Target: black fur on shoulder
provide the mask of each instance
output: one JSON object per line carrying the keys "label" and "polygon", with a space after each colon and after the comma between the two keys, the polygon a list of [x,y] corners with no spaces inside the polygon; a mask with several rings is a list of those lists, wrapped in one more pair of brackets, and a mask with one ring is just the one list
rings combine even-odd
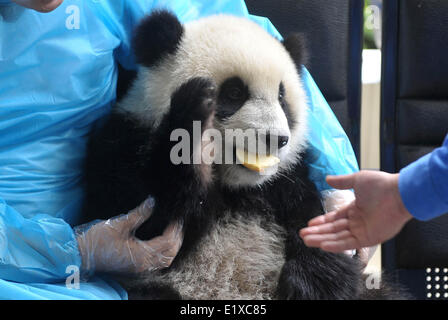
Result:
{"label": "black fur on shoulder", "polygon": [[151,143],[152,129],[139,123],[132,115],[126,112],[118,112],[114,111],[106,118],[104,123],[99,124],[97,129],[91,135],[87,147],[87,156],[84,167],[85,177],[85,199],[83,204],[82,217],[80,223],[84,223],[99,219],[106,219],[120,214],[124,214],[136,207],[147,198],[151,189],[150,181],[147,180],[148,152],[146,146]]}
{"label": "black fur on shoulder", "polygon": [[282,43],[288,52],[295,63],[300,75],[302,69],[301,66],[307,63],[308,58],[306,44],[306,40],[304,35],[300,33],[293,33],[284,38]]}
{"label": "black fur on shoulder", "polygon": [[173,54],[177,49],[181,41],[184,32],[184,28],[176,16],[171,12],[164,10],[155,11],[150,15],[144,18],[136,28],[133,44],[134,50],[138,63],[148,67],[154,66],[160,59],[168,54]]}

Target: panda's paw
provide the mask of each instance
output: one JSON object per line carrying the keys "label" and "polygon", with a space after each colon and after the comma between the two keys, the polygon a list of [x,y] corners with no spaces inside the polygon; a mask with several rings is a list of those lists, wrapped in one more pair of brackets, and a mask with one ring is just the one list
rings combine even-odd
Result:
{"label": "panda's paw", "polygon": [[203,131],[211,125],[216,109],[216,100],[217,92],[215,83],[211,79],[199,78],[194,78],[183,84],[173,95],[171,101],[171,111],[172,123],[176,123],[179,127],[187,129],[192,127],[194,121],[200,121],[202,130]]}

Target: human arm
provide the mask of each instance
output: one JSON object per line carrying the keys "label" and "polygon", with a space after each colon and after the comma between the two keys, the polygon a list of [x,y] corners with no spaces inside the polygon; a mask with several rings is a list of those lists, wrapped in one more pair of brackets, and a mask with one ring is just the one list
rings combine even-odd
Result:
{"label": "human arm", "polygon": [[442,146],[431,153],[423,157],[401,170],[398,184],[401,197],[404,205],[411,214],[417,219],[427,221],[448,212],[448,134]]}
{"label": "human arm", "polygon": [[412,217],[402,203],[398,188],[398,174],[391,174],[373,171],[362,171],[354,174],[327,178],[327,182],[332,186],[339,189],[354,189],[356,199],[340,209],[315,218],[309,221],[308,227],[300,230],[300,235],[307,246],[316,247],[332,252],[339,252],[346,250],[372,246],[385,241],[396,235],[404,225]]}
{"label": "human arm", "polygon": [[356,200],[344,207],[313,219],[308,223],[309,227],[301,230],[300,234],[307,245],[335,252],[381,243],[395,236],[412,217],[422,220],[427,220],[448,212],[448,136],[442,147],[435,150],[430,154],[418,160],[402,170],[399,174],[390,174],[382,172],[364,171],[351,175],[327,178],[328,184],[340,189],[355,189]]}
{"label": "human arm", "polygon": [[134,238],[133,232],[151,213],[151,202],[146,201],[140,206],[127,215],[123,215],[107,221],[97,221],[90,224],[73,229],[62,219],[43,214],[27,219],[0,198],[0,279],[24,283],[38,282],[43,283],[61,281],[67,277],[66,268],[72,266],[78,267],[82,274],[91,274],[97,271],[134,273],[153,270],[169,266],[176,255],[182,242],[181,225],[174,224],[168,227],[162,236],[143,242]]}
{"label": "human arm", "polygon": [[142,241],[135,237],[135,232],[151,215],[154,204],[152,198],[149,198],[138,207],[127,214],[116,217],[106,220],[95,221],[75,228],[76,237],[78,244],[82,262],[82,270],[86,273],[103,272],[133,274],[156,270],[170,266],[180,248],[183,238],[182,225],[177,223],[172,223],[167,227],[162,235],[146,241]]}
{"label": "human arm", "polygon": [[[355,198],[355,193],[351,190],[345,190],[330,189],[322,191],[322,197],[324,209],[325,213],[327,213],[338,210],[342,208],[351,203]],[[370,260],[376,252],[378,245],[373,246],[365,247],[358,249],[353,249],[345,250],[345,253],[351,256],[356,255],[366,267]]]}

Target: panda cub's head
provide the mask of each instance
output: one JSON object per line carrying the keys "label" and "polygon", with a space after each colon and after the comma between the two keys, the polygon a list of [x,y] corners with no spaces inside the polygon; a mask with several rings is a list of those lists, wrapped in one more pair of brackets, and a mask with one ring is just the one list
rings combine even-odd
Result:
{"label": "panda cub's head", "polygon": [[[134,41],[135,55],[140,66],[137,78],[125,99],[121,103],[119,107],[136,115],[142,121],[153,127],[157,127],[169,110],[172,94],[183,84],[193,78],[200,77],[212,79],[217,86],[217,102],[214,127],[222,132],[223,142],[222,147],[214,157],[222,159],[222,164],[216,165],[216,174],[222,183],[234,187],[259,185],[290,169],[298,161],[305,146],[307,105],[300,77],[300,71],[303,55],[303,47],[297,35],[290,36],[281,43],[255,23],[243,18],[225,15],[217,15],[204,18],[182,25],[174,15],[166,11],[158,11],[144,19],[137,29]],[[256,132],[257,145],[236,139],[225,139],[225,130],[240,129],[244,132]],[[235,154],[240,161],[226,162],[226,154]],[[242,158],[251,156],[256,165],[244,165]],[[261,149],[267,155],[256,154]],[[265,148],[260,148],[264,142]]]}

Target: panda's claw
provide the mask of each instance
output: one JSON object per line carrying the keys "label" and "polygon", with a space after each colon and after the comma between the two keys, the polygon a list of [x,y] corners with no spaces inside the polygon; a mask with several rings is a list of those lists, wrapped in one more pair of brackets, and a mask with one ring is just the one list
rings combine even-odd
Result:
{"label": "panda's claw", "polygon": [[203,123],[209,123],[210,118],[213,117],[216,106],[216,86],[211,79],[197,77],[189,80],[185,83],[172,95],[170,112],[173,119],[176,119],[175,123],[179,124],[183,123],[182,127],[190,127],[193,121],[200,121]]}
{"label": "panda's claw", "polygon": [[209,108],[213,108],[214,106],[214,100],[212,99],[208,99],[204,101],[204,104]]}
{"label": "panda's claw", "polygon": [[204,89],[205,96],[209,97],[209,100],[214,100],[216,93],[216,87],[213,85],[210,86]]}

